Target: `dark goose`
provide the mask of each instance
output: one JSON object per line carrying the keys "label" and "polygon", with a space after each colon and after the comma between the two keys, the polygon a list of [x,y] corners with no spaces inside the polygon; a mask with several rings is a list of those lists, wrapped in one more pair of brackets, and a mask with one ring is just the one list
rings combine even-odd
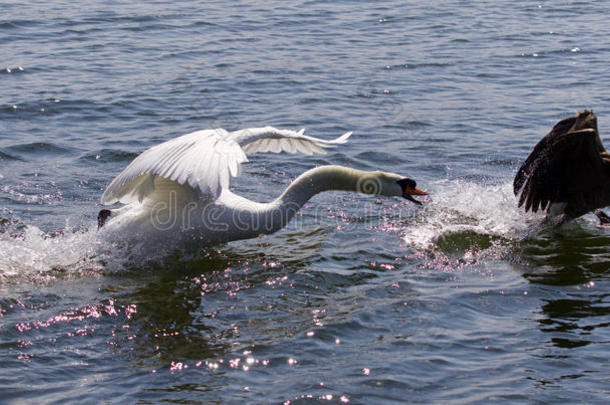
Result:
{"label": "dark goose", "polygon": [[575,218],[594,210],[602,223],[610,223],[610,217],[597,209],[610,205],[610,156],[605,150],[599,137],[596,116],[592,111],[586,110],[576,115],[558,122],[547,135],[540,140],[518,171],[514,179],[513,188],[515,195],[520,194],[518,207],[525,206],[526,211],[547,210],[547,217],[562,215],[560,224]]}

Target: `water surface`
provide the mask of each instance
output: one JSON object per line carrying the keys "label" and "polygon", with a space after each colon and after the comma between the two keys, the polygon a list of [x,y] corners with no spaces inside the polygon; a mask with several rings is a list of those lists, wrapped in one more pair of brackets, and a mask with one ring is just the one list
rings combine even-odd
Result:
{"label": "water surface", "polygon": [[[517,166],[555,122],[585,108],[595,109],[603,139],[610,129],[609,2],[398,2],[214,2],[80,3],[56,1],[0,4],[0,269],[0,397],[3,403],[369,403],[509,401],[513,403],[608,402],[610,376],[608,357],[610,232],[588,215],[557,232],[540,225],[541,216],[518,211],[510,185]],[[353,130],[351,142],[323,156],[255,155],[234,184],[235,191],[259,201],[269,200],[302,172],[321,163],[403,173],[432,194],[422,208],[401,200],[331,192],[315,197],[286,229],[274,235],[222,245],[191,254],[166,254],[156,259],[97,241],[95,220],[102,190],[128,162],[148,147],[190,131],[221,127],[228,130],[267,125],[296,129],[328,139]]]}

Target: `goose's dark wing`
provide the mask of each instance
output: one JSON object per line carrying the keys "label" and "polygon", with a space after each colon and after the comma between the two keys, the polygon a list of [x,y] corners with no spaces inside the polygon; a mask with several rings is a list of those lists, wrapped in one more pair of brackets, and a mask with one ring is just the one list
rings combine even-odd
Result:
{"label": "goose's dark wing", "polygon": [[[549,156],[550,152],[549,149],[558,138],[565,134],[583,129],[590,128],[594,130],[598,134],[597,125],[597,119],[594,113],[589,110],[584,110],[583,112],[571,117],[562,120],[555,125],[548,134],[540,140],[518,171],[515,177],[513,186],[515,196],[520,191],[529,175],[536,161],[543,157]],[[605,151],[598,135],[596,141],[600,153]]]}
{"label": "goose's dark wing", "polygon": [[540,209],[544,210],[553,203],[560,202],[583,204],[587,201],[595,199],[595,194],[599,189],[602,183],[607,177],[602,158],[600,154],[604,150],[598,135],[597,128],[587,128],[564,132],[568,128],[573,128],[568,119],[561,122],[545,137],[536,146],[517,173],[513,184],[515,195],[521,190],[519,201],[519,206],[525,205],[525,210],[536,212]]}

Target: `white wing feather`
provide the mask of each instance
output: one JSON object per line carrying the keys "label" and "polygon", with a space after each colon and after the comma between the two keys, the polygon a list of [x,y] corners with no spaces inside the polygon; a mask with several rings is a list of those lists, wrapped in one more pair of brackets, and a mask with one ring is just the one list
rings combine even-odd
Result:
{"label": "white wing feather", "polygon": [[337,138],[329,141],[305,135],[304,134],[304,128],[299,131],[277,129],[273,127],[264,127],[260,128],[252,128],[231,132],[228,136],[228,138],[238,143],[247,155],[259,152],[275,152],[273,153],[286,152],[293,153],[298,152],[310,155],[315,153],[324,154],[324,149],[334,147],[338,145],[346,143],[352,133],[348,132]]}
{"label": "white wing feather", "polygon": [[158,176],[174,181],[180,185],[187,185],[200,192],[204,196],[209,195],[217,198],[223,188],[229,188],[230,178],[239,175],[241,163],[246,162],[247,158],[240,146],[235,142],[227,138],[227,131],[220,129],[198,131],[184,135],[155,146],[147,150],[134,159],[110,184],[106,189],[101,198],[102,203],[109,204],[119,201],[127,204],[137,201],[142,202],[143,199],[154,191],[154,177]]}
{"label": "white wing feather", "polygon": [[[165,142],[150,148],[134,159],[107,187],[101,198],[102,204],[111,204],[119,201],[126,204],[142,201],[146,198],[154,198],[156,185],[161,179],[155,179],[156,176],[163,178],[163,189],[168,190],[173,187],[182,194],[195,196],[198,191],[200,198],[212,197],[217,198],[222,190],[229,187],[230,179],[239,175],[242,162],[248,162],[246,155],[258,152],[299,152],[309,155],[316,153],[325,154],[324,149],[346,143],[352,132],[348,132],[337,138],[329,141],[304,135],[304,129],[298,131],[276,129],[271,127],[245,129],[229,133],[222,129],[196,131]],[[194,193],[188,193],[183,186],[191,187]]]}

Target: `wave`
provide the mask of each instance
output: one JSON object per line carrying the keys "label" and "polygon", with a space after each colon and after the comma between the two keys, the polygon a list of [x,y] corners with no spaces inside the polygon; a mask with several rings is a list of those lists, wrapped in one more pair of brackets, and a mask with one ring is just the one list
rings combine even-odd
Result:
{"label": "wave", "polygon": [[42,283],[57,279],[73,277],[94,276],[114,273],[136,268],[145,268],[161,265],[167,260],[171,262],[179,258],[181,262],[187,262],[198,257],[199,251],[191,251],[179,252],[171,242],[166,245],[152,244],[147,239],[136,241],[118,236],[113,238],[99,234],[94,223],[90,228],[74,229],[69,228],[52,232],[45,232],[35,226],[23,224],[20,220],[0,218],[0,284],[25,282]]}
{"label": "wave", "polygon": [[91,231],[69,231],[50,233],[46,233],[34,226],[23,225],[17,221],[10,221],[3,218],[0,230],[0,281],[16,280],[44,281],[61,273],[69,272],[73,273],[94,272],[101,272],[101,266],[94,259],[98,250],[98,245],[95,241],[95,233]]}
{"label": "wave", "polygon": [[[34,142],[32,143],[26,143],[9,146],[4,149],[5,152],[0,151],[1,156],[9,156],[15,160],[21,160],[22,155],[28,154],[32,154],[36,155],[40,154],[49,155],[58,155],[69,154],[74,150],[73,148],[61,146],[53,143],[43,142]],[[10,155],[11,151],[14,155]]]}
{"label": "wave", "polygon": [[[610,228],[601,226],[593,215],[586,215],[559,228],[552,222],[546,222],[544,213],[525,213],[523,209],[517,207],[517,201],[512,191],[512,182],[493,185],[488,185],[462,180],[443,180],[431,184],[429,188],[431,198],[419,215],[413,218],[403,235],[404,242],[423,260],[422,267],[450,271],[465,266],[476,265],[489,260],[499,260],[511,262],[530,279],[537,280],[544,278],[554,283],[564,279],[566,274],[572,282],[599,274],[601,268],[606,269],[610,260]],[[580,272],[575,273],[576,266]]]}
{"label": "wave", "polygon": [[[596,218],[590,214],[560,228],[545,224],[543,213],[526,213],[518,207],[510,182],[488,185],[475,181],[461,179],[436,181],[427,188],[431,196],[417,215],[410,217],[407,225],[397,224],[402,230],[402,238],[422,267],[448,270],[492,260],[507,260],[527,266],[546,269],[550,263],[552,271],[563,270],[577,259],[585,270],[597,273],[610,262],[610,229],[598,226]],[[57,232],[47,233],[34,226],[26,225],[17,220],[0,218],[0,282],[12,279],[38,281],[65,275],[101,274],[159,264],[168,259],[179,257],[182,262],[195,259],[202,250],[177,252],[175,246],[155,244],[153,250],[145,239],[137,242],[102,238],[95,228],[75,230],[69,229]]]}
{"label": "wave", "polygon": [[431,184],[430,189],[431,199],[425,206],[415,223],[407,229],[404,240],[408,245],[418,250],[424,250],[443,243],[452,235],[463,236],[469,234],[478,235],[493,239],[501,238],[507,240],[525,237],[541,220],[541,214],[527,214],[517,207],[511,183],[489,186],[462,180],[443,180]]}

